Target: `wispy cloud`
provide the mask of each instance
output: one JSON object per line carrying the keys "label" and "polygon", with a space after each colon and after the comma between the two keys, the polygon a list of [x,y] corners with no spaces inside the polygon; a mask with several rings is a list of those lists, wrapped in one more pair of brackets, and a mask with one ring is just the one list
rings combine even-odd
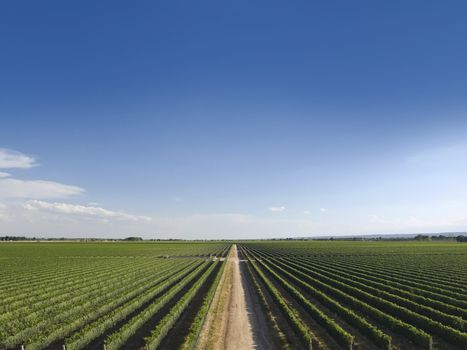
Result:
{"label": "wispy cloud", "polygon": [[[106,221],[113,219],[137,222],[148,222],[153,219],[149,217],[131,214],[121,211],[115,211],[103,208],[96,203],[85,205],[81,205],[59,202],[49,202],[43,200],[67,198],[84,193],[84,189],[80,187],[61,183],[53,181],[37,180],[23,180],[12,177],[9,173],[4,172],[0,172],[0,192],[1,216],[4,220],[9,217],[15,217],[21,220],[23,214],[28,213],[31,214],[23,217],[29,220],[35,220],[40,219],[44,221],[53,217],[45,213],[54,214],[53,218],[58,219],[69,217],[82,218],[96,218]],[[12,150],[4,149],[0,149],[0,169],[29,168],[36,166],[37,164],[34,158]],[[21,200],[27,200],[25,203],[21,204]]]}
{"label": "wispy cloud", "polygon": [[327,212],[329,210],[325,208],[320,208],[320,212],[323,213]]}
{"label": "wispy cloud", "polygon": [[[36,199],[59,198],[64,198],[82,193],[85,190],[77,186],[68,185],[53,181],[35,180],[22,180],[14,178],[7,172],[0,171],[0,200],[11,199]],[[10,149],[0,148],[0,169],[24,169],[31,168],[38,165],[33,157],[24,154]]]}
{"label": "wispy cloud", "polygon": [[8,178],[0,178],[0,199],[13,199],[17,198],[28,199],[39,199],[60,198],[64,198],[83,193],[84,189],[74,186],[51,181],[35,180],[22,180],[6,177]]}
{"label": "wispy cloud", "polygon": [[68,215],[74,215],[92,217],[106,219],[128,220],[133,221],[144,221],[148,222],[152,221],[152,218],[145,216],[130,214],[120,211],[113,211],[101,207],[55,202],[49,202],[37,200],[31,200],[26,202],[23,207],[28,210],[34,210],[45,211]]}
{"label": "wispy cloud", "polygon": [[269,211],[274,212],[282,212],[286,210],[287,209],[283,206],[278,206],[280,207],[271,207],[270,206]]}
{"label": "wispy cloud", "polygon": [[36,160],[32,157],[19,152],[4,148],[0,148],[0,169],[26,168],[30,168],[37,165]]}
{"label": "wispy cloud", "polygon": [[312,214],[311,213],[311,211],[309,210],[305,210],[304,209],[303,214],[308,215]]}

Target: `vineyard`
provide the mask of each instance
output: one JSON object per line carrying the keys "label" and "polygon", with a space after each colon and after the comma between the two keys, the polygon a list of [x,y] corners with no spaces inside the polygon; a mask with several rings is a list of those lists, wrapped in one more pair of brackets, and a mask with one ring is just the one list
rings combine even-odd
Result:
{"label": "vineyard", "polygon": [[[231,313],[231,294],[244,293],[229,287],[239,282],[244,290],[253,339],[258,349],[449,349],[467,349],[467,245],[459,243],[436,242],[245,241],[233,245],[226,242],[190,242],[80,243],[76,242],[8,243],[0,244],[0,349],[99,349],[217,349],[214,345],[200,345],[200,337],[222,337],[229,334],[227,319]],[[201,344],[214,344],[208,338]],[[236,272],[241,278],[233,278]]]}
{"label": "vineyard", "polygon": [[213,293],[222,273],[224,258],[231,244],[219,243],[84,243],[12,243],[0,245],[0,349],[100,349],[139,348],[154,349],[162,344],[167,348],[192,348],[201,326],[201,321],[207,311],[206,305]]}
{"label": "vineyard", "polygon": [[246,261],[249,277],[259,294],[263,295],[264,307],[283,322],[276,322],[282,333],[282,347],[324,349],[467,349],[467,250],[465,245],[449,243],[383,242],[324,242],[246,242],[239,245],[239,250]]}

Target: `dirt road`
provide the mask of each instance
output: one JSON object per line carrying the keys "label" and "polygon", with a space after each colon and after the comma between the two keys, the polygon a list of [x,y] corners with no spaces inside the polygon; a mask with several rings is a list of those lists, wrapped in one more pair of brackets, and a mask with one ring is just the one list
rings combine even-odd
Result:
{"label": "dirt road", "polygon": [[214,298],[196,348],[206,350],[240,350],[263,349],[272,349],[265,333],[265,322],[258,322],[263,316],[259,303],[254,301],[251,290],[245,290],[245,272],[240,262],[236,245],[234,245],[231,250],[226,262],[225,271],[216,294]]}
{"label": "dirt road", "polygon": [[245,291],[243,285],[243,281],[240,268],[240,264],[236,245],[234,245],[231,260],[233,268],[232,273],[232,287],[230,295],[229,310],[227,325],[223,349],[231,350],[246,349],[244,350],[254,349],[253,334],[251,328],[250,319],[247,311]]}

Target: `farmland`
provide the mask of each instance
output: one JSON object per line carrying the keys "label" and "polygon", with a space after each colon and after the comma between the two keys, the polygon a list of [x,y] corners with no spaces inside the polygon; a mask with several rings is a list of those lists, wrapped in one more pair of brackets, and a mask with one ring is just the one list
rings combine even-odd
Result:
{"label": "farmland", "polygon": [[[211,294],[222,272],[223,258],[228,251],[231,244],[219,243],[133,243],[9,243],[0,245],[0,349],[17,349],[23,345],[27,350],[38,349],[102,349],[105,345],[107,349],[146,347],[151,350],[162,344],[169,348],[190,347],[196,336],[207,309],[202,307],[205,298]],[[168,335],[179,335],[169,341]]]}
{"label": "farmland", "polygon": [[254,347],[258,349],[467,349],[467,244],[451,242],[420,242],[284,241],[245,241],[234,244],[226,242],[88,242],[0,243],[0,349],[99,349],[249,349]]}
{"label": "farmland", "polygon": [[294,348],[307,348],[312,344],[313,348],[330,349],[467,349],[467,250],[465,245],[450,243],[386,242],[246,242],[238,246],[247,263],[249,274],[259,293],[265,294],[265,305],[280,322],[284,336],[282,345]]}

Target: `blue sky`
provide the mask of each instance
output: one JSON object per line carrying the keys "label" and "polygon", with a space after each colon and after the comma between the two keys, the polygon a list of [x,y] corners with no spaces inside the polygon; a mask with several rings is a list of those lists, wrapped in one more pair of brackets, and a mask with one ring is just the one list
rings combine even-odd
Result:
{"label": "blue sky", "polygon": [[116,1],[17,1],[0,4],[0,232],[57,236],[124,236],[136,233],[148,237],[209,238],[293,236],[326,234],[467,231],[467,40],[466,3],[462,1],[233,1],[142,1],[135,3]]}

